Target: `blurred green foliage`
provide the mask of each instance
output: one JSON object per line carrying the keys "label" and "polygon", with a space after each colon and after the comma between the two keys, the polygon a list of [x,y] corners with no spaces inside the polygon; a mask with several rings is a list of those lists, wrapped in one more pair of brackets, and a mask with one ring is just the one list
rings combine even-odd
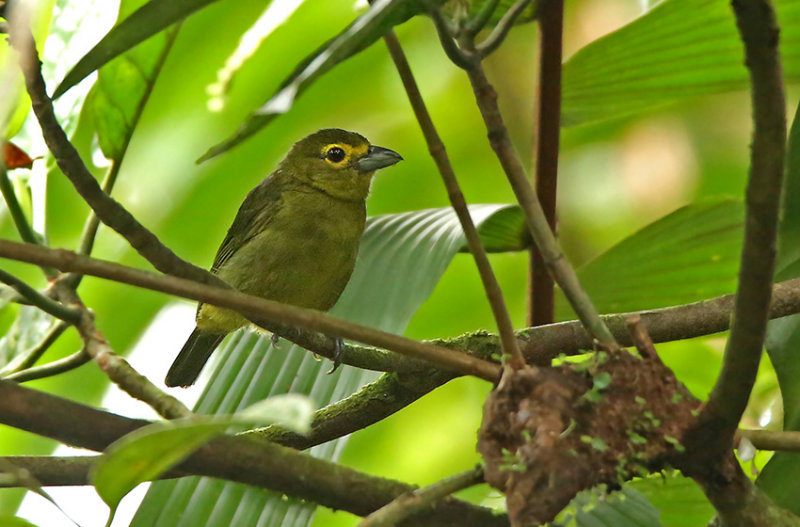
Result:
{"label": "blurred green foliage", "polygon": [[[333,69],[312,85],[288,113],[234,150],[201,165],[193,163],[210,146],[229,136],[250,112],[261,105],[308,54],[343,30],[357,15],[352,0],[302,3],[286,24],[275,29],[237,73],[222,112],[208,112],[208,88],[241,36],[261,14],[262,4],[220,0],[184,21],[129,146],[113,195],[180,256],[207,267],[246,192],[270,172],[294,141],[317,129],[332,126],[359,131],[375,142],[400,152],[406,161],[377,178],[367,206],[371,215],[448,205],[447,197],[384,46],[379,42]],[[695,96],[667,105],[638,107],[642,113],[565,129],[562,134],[559,211],[561,242],[575,264],[584,264],[637,231],[685,205],[707,198],[741,198],[746,177],[750,126],[749,98],[743,90],[719,95]],[[474,379],[457,379],[379,424],[352,435],[340,462],[372,474],[423,485],[476,464],[474,445],[483,402],[490,386]],[[487,142],[466,76],[445,58],[428,18],[416,17],[396,28],[469,202],[511,202],[514,198]],[[428,300],[411,321],[405,334],[413,338],[447,337],[480,328],[493,330],[494,324],[470,255],[457,255]],[[514,28],[505,44],[485,63],[496,89],[513,141],[525,162],[530,166],[535,92],[536,26],[531,24]],[[88,277],[79,290],[116,352],[127,353],[157,312],[171,300],[166,296]],[[582,0],[566,5],[565,49],[574,50],[640,15],[640,1],[607,0],[601,4]],[[706,397],[718,372],[722,346],[720,337],[659,345],[664,360],[699,398]],[[75,248],[88,210],[56,168],[47,180],[47,236],[53,247]],[[527,254],[509,253],[490,256],[517,327],[525,323]],[[107,386],[106,377],[90,364],[78,370],[30,385],[95,405]],[[115,234],[101,226],[94,253],[98,257],[145,268],[150,267]],[[778,397],[774,373],[765,360],[747,420],[755,425]],[[49,453],[53,442],[1,427],[0,450],[5,454]],[[98,148],[93,139],[98,122],[83,112],[73,139],[88,163]],[[353,526],[355,517],[320,509],[314,526]],[[80,344],[71,330],[48,352],[47,360],[67,355]],[[42,275],[33,267],[3,261],[3,267],[43,287]],[[493,504],[490,489],[480,487],[464,492],[464,497]],[[0,510],[12,510],[21,493],[1,490]],[[14,305],[0,310],[0,326],[7,329],[19,310]],[[6,214],[0,224],[2,237],[17,239]],[[612,265],[601,278],[611,285],[631,276],[614,277]],[[736,264],[727,261],[725,288]],[[677,264],[671,269],[676,277],[685,276]],[[790,90],[790,104],[796,104],[797,94]],[[642,307],[653,307],[643,293]],[[781,412],[771,412],[774,427]],[[62,79],[48,79],[51,89]],[[98,177],[105,169],[93,167]]]}

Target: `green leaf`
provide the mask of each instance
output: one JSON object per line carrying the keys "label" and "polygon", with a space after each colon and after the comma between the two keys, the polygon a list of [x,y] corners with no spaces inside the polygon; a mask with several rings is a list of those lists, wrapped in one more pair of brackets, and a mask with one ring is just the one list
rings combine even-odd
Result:
{"label": "green leaf", "polygon": [[[98,78],[90,93],[87,108],[92,117],[97,130],[99,146],[108,159],[121,160],[140,117],[153,86],[179,29],[176,25],[165,32],[118,56],[103,66],[98,72]],[[121,3],[118,20],[124,20],[144,4],[144,0],[126,0]]]}
{"label": "green leaf", "polygon": [[[368,47],[393,27],[404,22],[414,15],[423,12],[423,2],[419,0],[375,0],[367,11],[359,17],[337,36],[321,46],[300,63],[297,67],[281,85],[279,90],[258,109],[250,114],[234,134],[209,149],[197,162],[202,162],[218,155],[237,145],[263,128],[278,115],[288,112],[296,98],[317,79],[336,65]],[[444,0],[435,0],[440,3]]]}
{"label": "green leaf", "polygon": [[135,430],[111,444],[93,468],[90,479],[103,501],[109,505],[113,514],[122,498],[140,483],[154,479],[181,461],[213,437],[222,433],[233,424],[244,424],[262,426],[275,423],[301,433],[309,429],[314,409],[306,397],[295,395],[284,395],[261,401],[231,416],[195,417],[160,422]]}
{"label": "green leaf", "polygon": [[57,98],[91,73],[143,41],[165,29],[171,25],[182,20],[194,12],[214,2],[216,0],[152,0],[138,9],[115,27],[70,70],[54,92],[53,98]]}
{"label": "green leaf", "polygon": [[[413,315],[431,293],[453,257],[465,244],[459,223],[450,207],[370,217],[360,246],[359,257],[353,277],[332,313],[342,318],[401,334]],[[226,341],[215,354],[208,383],[195,408],[198,413],[232,413],[256,400],[287,391],[308,395],[321,406],[343,399],[377,377],[377,373],[360,370],[344,365],[331,375],[326,374],[330,364],[315,359],[311,353],[283,342],[273,349],[268,337],[249,332],[238,332]],[[201,478],[181,478],[181,481],[158,481],[151,486],[131,525],[135,527],[171,527],[178,521],[195,526],[214,525],[249,526],[257,523],[285,527],[306,525],[314,510],[314,506],[239,484]],[[508,215],[509,205],[474,205],[469,208],[478,229],[490,222],[499,222],[495,215]],[[310,449],[311,455],[331,460],[337,459],[347,439],[342,438]]]}
{"label": "green leaf", "polygon": [[[665,0],[638,19],[614,32],[585,46],[565,63],[563,73],[562,124],[569,126],[643,112],[682,98],[743,89],[747,86],[747,73],[743,63],[743,50],[729,3],[712,0]],[[781,56],[785,78],[793,81],[800,77],[800,0],[782,0],[775,3],[781,30]]]}
{"label": "green leaf", "polygon": [[703,493],[702,489],[691,479],[682,476],[679,472],[675,471],[659,475],[654,475],[629,482],[624,487],[634,489],[647,499],[659,512],[662,524],[666,527],[692,527],[700,525],[707,525],[711,518],[715,515],[715,511]]}
{"label": "green leaf", "polygon": [[[602,313],[616,313],[678,305],[733,292],[735,288],[741,242],[743,215],[743,204],[737,200],[727,199],[697,203],[683,207],[645,227],[580,268],[577,272],[583,286]],[[557,315],[558,319],[575,318],[563,300],[557,303]]]}

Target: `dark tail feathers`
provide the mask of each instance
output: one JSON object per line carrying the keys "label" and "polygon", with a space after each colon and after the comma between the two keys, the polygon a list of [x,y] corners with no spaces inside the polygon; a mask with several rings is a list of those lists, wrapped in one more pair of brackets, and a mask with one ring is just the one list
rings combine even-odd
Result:
{"label": "dark tail feathers", "polygon": [[213,351],[218,346],[225,336],[224,334],[203,333],[196,327],[168,371],[165,381],[166,385],[170,387],[180,386],[187,387],[193,384]]}

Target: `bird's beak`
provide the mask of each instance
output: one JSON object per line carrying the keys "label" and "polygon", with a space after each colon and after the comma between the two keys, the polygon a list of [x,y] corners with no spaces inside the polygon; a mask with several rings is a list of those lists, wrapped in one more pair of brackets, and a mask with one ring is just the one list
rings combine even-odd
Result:
{"label": "bird's beak", "polygon": [[389,149],[377,146],[371,145],[368,150],[367,155],[360,159],[358,162],[359,171],[363,173],[371,172],[381,168],[390,166],[404,159],[397,153]]}

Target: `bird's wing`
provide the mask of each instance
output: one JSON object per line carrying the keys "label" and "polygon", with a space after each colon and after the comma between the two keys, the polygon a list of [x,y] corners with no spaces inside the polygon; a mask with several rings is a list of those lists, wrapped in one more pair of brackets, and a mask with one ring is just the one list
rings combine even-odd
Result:
{"label": "bird's wing", "polygon": [[279,179],[272,175],[264,180],[249,193],[242,204],[217,253],[211,270],[216,273],[233,254],[248,241],[263,230],[270,221],[274,218],[281,206],[283,189]]}

